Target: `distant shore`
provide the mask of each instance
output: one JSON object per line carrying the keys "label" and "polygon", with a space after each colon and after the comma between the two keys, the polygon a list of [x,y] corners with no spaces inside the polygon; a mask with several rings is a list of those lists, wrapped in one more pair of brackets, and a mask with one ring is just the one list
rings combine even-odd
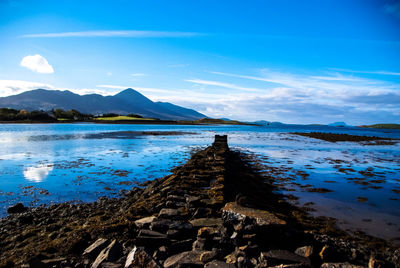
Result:
{"label": "distant shore", "polygon": [[136,120],[84,120],[80,121],[72,120],[63,120],[45,121],[29,120],[7,121],[0,121],[0,124],[60,124],[83,123],[106,124],[137,124],[141,125],[146,124],[172,125],[246,125],[259,126],[255,124],[236,121],[230,121],[218,119],[202,119],[190,121],[182,120],[183,121],[165,120],[159,120],[155,119],[151,120],[146,120],[148,119],[142,120],[138,119]]}

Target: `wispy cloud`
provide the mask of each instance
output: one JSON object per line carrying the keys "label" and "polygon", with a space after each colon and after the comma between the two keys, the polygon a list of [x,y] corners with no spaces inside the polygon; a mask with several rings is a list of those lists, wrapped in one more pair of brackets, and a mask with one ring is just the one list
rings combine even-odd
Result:
{"label": "wispy cloud", "polygon": [[162,31],[151,31],[129,30],[110,30],[112,31],[104,30],[100,30],[96,31],[89,31],[67,32],[47,33],[43,33],[27,34],[19,36],[25,38],[55,38],[78,37],[118,37],[141,38],[179,38],[200,36],[205,34],[193,32],[184,32]]}
{"label": "wispy cloud", "polygon": [[242,118],[238,112],[245,114],[250,118],[255,119],[277,120],[292,123],[312,123],[317,121],[321,123],[328,123],[341,118],[350,123],[370,123],[382,121],[399,122],[400,108],[400,85],[392,82],[364,78],[341,74],[319,75],[306,75],[302,74],[277,72],[269,69],[262,69],[258,75],[236,74],[220,72],[211,72],[226,77],[230,77],[256,81],[260,83],[266,83],[266,87],[263,93],[258,93],[251,96],[244,96],[238,101],[221,99],[220,105],[227,105],[237,107],[230,111],[231,117]]}
{"label": "wispy cloud", "polygon": [[331,70],[333,70],[341,72],[351,73],[366,74],[372,74],[383,75],[400,76],[400,72],[381,71],[369,71],[355,70],[345,69],[335,68],[331,68]]}
{"label": "wispy cloud", "polygon": [[146,74],[142,73],[133,73],[129,75],[135,77],[139,77],[148,76]]}
{"label": "wispy cloud", "polygon": [[263,90],[261,89],[244,87],[238,86],[234,84],[221,82],[215,81],[204,80],[198,79],[187,79],[186,82],[203,85],[210,86],[222,87],[223,88],[238,90],[253,92],[262,92]]}
{"label": "wispy cloud", "polygon": [[43,89],[53,89],[55,88],[51,85],[44,83],[27,81],[19,80],[0,80],[0,97],[1,97],[18,94],[23,92],[26,91],[40,88]]}

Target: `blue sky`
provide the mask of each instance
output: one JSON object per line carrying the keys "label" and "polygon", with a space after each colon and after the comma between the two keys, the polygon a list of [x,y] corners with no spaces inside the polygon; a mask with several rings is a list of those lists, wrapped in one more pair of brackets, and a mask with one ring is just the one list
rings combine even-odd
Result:
{"label": "blue sky", "polygon": [[289,123],[326,123],[344,121],[352,125],[387,122],[400,123],[400,1],[370,0],[307,0],[297,1],[283,0],[245,1],[117,1],[46,1],[0,0],[0,96],[11,95],[36,88],[70,90],[79,94],[96,93],[110,96],[130,86],[155,101],[167,101],[197,110],[211,117],[225,117],[242,120],[265,120]]}

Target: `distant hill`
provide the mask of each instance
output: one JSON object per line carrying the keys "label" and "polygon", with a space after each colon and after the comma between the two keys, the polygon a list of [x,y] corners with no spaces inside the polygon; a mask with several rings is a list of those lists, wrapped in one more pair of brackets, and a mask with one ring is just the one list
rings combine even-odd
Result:
{"label": "distant hill", "polygon": [[98,115],[96,114],[114,113],[123,115],[132,114],[138,114],[144,117],[157,118],[165,120],[195,120],[208,117],[194,110],[182,107],[166,102],[154,102],[133,89],[129,88],[120,92],[113,96],[103,96],[98,94],[80,95],[67,91],[48,90],[38,89],[21,93],[21,94],[0,98],[0,107],[17,109],[19,110],[23,109],[28,111],[37,110],[43,110],[47,111],[53,109],[59,108],[65,110],[77,110],[83,113]]}
{"label": "distant hill", "polygon": [[368,128],[372,128],[387,129],[400,129],[400,124],[376,124],[372,125],[363,125],[358,127]]}
{"label": "distant hill", "polygon": [[328,126],[341,127],[348,127],[351,125],[348,125],[344,122],[333,122],[335,123],[328,124]]}
{"label": "distant hill", "polygon": [[284,125],[284,123],[278,122],[272,122],[264,120],[260,120],[252,122],[251,123],[262,126],[275,126]]}

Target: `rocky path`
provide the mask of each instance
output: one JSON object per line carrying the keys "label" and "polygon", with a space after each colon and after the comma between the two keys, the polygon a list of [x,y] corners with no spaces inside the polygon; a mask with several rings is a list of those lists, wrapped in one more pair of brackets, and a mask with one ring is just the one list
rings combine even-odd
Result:
{"label": "rocky path", "polygon": [[183,166],[174,169],[172,175],[152,181],[145,186],[134,188],[121,199],[101,199],[96,202],[87,204],[59,204],[44,208],[25,209],[21,204],[9,209],[10,216],[0,220],[0,266],[5,267],[184,267],[400,267],[400,251],[383,241],[371,238],[349,237],[327,222],[308,217],[305,212],[287,203],[284,197],[276,193],[271,183],[272,178],[262,176],[250,165],[245,156],[228,148],[227,136],[217,136],[213,145],[197,153]]}

